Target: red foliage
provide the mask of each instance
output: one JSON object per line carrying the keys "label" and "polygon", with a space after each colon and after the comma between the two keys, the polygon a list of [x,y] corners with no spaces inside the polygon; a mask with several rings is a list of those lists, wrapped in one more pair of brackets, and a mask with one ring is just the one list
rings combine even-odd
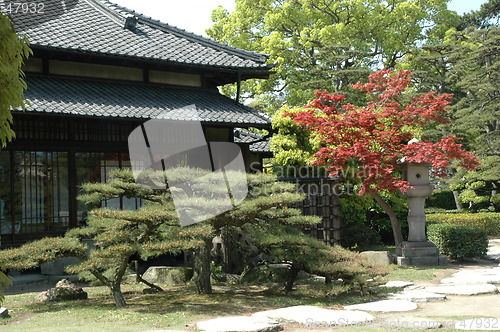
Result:
{"label": "red foliage", "polygon": [[451,165],[451,161],[456,161],[458,165],[472,170],[478,166],[477,158],[472,154],[462,149],[462,145],[455,142],[456,137],[449,136],[436,143],[422,142],[407,144],[413,137],[412,128],[420,128],[430,122],[447,123],[443,116],[452,98],[450,94],[439,95],[433,91],[412,99],[406,104],[399,103],[398,99],[403,99],[402,94],[411,82],[411,72],[402,70],[395,73],[387,68],[369,75],[369,83],[363,84],[359,82],[352,87],[374,97],[366,106],[360,108],[348,103],[344,103],[345,95],[332,95],[325,91],[319,91],[315,93],[316,98],[307,106],[307,110],[296,114],[290,113],[284,114],[311,131],[314,136],[319,138],[324,145],[314,156],[315,160],[312,165],[327,165],[332,175],[336,175],[352,166],[352,161],[363,170],[361,195],[368,189],[406,190],[409,186],[395,170],[399,169],[401,160],[416,163],[428,163],[434,168],[437,175],[443,176],[445,168]]}

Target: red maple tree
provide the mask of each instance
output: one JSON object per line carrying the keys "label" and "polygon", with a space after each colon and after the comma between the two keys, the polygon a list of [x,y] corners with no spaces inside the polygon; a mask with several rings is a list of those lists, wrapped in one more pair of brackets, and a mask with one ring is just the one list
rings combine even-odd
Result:
{"label": "red maple tree", "polygon": [[330,94],[326,91],[315,92],[316,99],[306,106],[307,110],[297,113],[285,113],[298,124],[306,127],[314,137],[321,141],[322,147],[312,156],[316,159],[311,165],[326,165],[332,177],[352,167],[368,170],[362,172],[360,195],[367,193],[372,195],[390,217],[397,245],[403,240],[396,215],[378,193],[382,190],[407,190],[411,184],[403,180],[400,170],[402,160],[409,163],[429,163],[436,175],[443,177],[448,166],[461,166],[467,169],[475,169],[478,165],[477,158],[469,152],[462,149],[462,145],[455,141],[459,139],[454,136],[445,137],[438,142],[417,141],[412,144],[407,144],[423,126],[431,122],[447,123],[444,116],[452,98],[450,94],[438,94],[434,91],[427,93],[415,98],[407,98],[405,92],[409,88],[412,72],[402,70],[395,72],[387,68],[370,74],[368,84],[357,83],[352,88],[361,90],[372,98],[364,107],[357,107],[350,103],[345,102],[345,95]]}

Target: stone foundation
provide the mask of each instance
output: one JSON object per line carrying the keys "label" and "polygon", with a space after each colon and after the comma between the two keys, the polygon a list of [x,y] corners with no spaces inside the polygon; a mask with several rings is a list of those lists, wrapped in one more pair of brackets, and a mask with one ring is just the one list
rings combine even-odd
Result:
{"label": "stone foundation", "polygon": [[439,254],[439,250],[432,242],[424,241],[412,242],[408,241],[400,244],[396,250],[397,256],[397,264],[401,266],[430,266],[447,265],[447,257]]}

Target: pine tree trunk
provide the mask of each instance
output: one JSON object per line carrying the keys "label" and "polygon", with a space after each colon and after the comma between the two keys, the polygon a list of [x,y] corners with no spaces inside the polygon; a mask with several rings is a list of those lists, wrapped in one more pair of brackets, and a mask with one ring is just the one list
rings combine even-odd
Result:
{"label": "pine tree trunk", "polygon": [[212,292],[211,282],[210,278],[211,274],[210,261],[210,253],[212,241],[207,240],[198,249],[194,251],[193,273],[193,279],[197,294],[211,294]]}
{"label": "pine tree trunk", "polygon": [[286,280],[285,282],[284,289],[287,293],[288,292],[292,291],[293,287],[293,285],[297,277],[299,270],[300,269],[298,269],[292,265]]}
{"label": "pine tree trunk", "polygon": [[116,285],[113,285],[113,287],[111,287],[111,291],[116,305],[118,307],[123,307],[127,306],[127,303],[126,303],[122,293],[121,290],[120,284]]}
{"label": "pine tree trunk", "polygon": [[125,301],[125,300],[121,291],[121,278],[115,279],[116,280],[111,280],[107,278],[100,272],[96,270],[91,270],[90,272],[99,280],[103,283],[109,288],[114,299],[115,303],[117,307],[124,307],[128,305]]}
{"label": "pine tree trunk", "polygon": [[400,224],[399,223],[396,215],[392,208],[390,207],[388,203],[383,200],[381,196],[377,192],[372,190],[370,193],[375,200],[377,201],[384,211],[389,217],[390,219],[394,237],[396,247],[401,243],[404,241],[402,233]]}
{"label": "pine tree trunk", "polygon": [[122,261],[114,276],[110,282],[110,288],[115,301],[116,307],[123,307],[127,306],[121,290],[121,283],[129,265],[128,262],[131,255],[125,255],[121,257]]}

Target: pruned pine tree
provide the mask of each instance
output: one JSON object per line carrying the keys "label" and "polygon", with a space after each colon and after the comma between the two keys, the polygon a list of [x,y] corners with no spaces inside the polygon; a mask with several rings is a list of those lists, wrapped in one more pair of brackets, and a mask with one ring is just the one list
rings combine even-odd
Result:
{"label": "pruned pine tree", "polygon": [[[285,223],[308,223],[319,222],[318,218],[300,216],[300,211],[287,207],[303,199],[303,195],[296,193],[293,185],[276,181],[275,177],[268,175],[248,175],[248,194],[245,200],[231,209],[202,222],[185,227],[180,226],[177,211],[190,211],[192,215],[200,216],[214,214],[222,201],[221,196],[214,188],[222,187],[214,183],[218,180],[208,171],[197,169],[180,168],[173,172],[169,172],[169,184],[174,184],[169,190],[153,189],[137,184],[130,170],[118,170],[111,173],[111,179],[106,183],[89,183],[82,185],[85,192],[79,199],[96,207],[89,214],[86,226],[70,230],[66,233],[64,238],[48,238],[30,243],[18,248],[0,251],[0,261],[6,268],[29,269],[61,257],[79,257],[83,262],[67,269],[71,273],[89,273],[109,287],[118,307],[127,305],[120,288],[132,256],[138,256],[145,259],[167,253],[178,253],[184,250],[194,250],[194,284],[198,293],[204,294],[211,293],[210,272],[210,252],[213,238],[227,225],[240,226],[253,223]],[[144,199],[144,206],[137,210],[114,210],[100,207],[104,201],[121,197]],[[186,191],[192,190],[173,205],[171,190]],[[95,249],[89,251],[85,239],[94,239]],[[148,174],[157,182],[163,178],[165,174]]]}
{"label": "pruned pine tree", "polygon": [[[179,227],[178,218],[173,209],[169,191],[152,189],[136,184],[131,172],[127,170],[118,170],[111,173],[112,178],[106,183],[89,183],[82,185],[86,193],[78,198],[87,203],[100,206],[102,202],[120,197],[141,198],[146,202],[143,207],[137,210],[113,210],[106,208],[96,208],[89,212],[86,226],[69,230],[64,237],[46,238],[26,244],[21,247],[0,251],[0,263],[7,268],[28,269],[61,257],[78,257],[82,263],[67,267],[67,272],[91,274],[109,288],[117,306],[122,307],[126,305],[121,289],[121,284],[128,270],[131,257],[136,255],[144,259],[168,253],[179,253],[185,250],[195,250],[213,233],[210,224],[199,224],[183,228]],[[87,244],[90,238],[96,248],[89,248]]]}
{"label": "pruned pine tree", "polygon": [[[79,257],[82,263],[67,268],[67,272],[91,274],[109,288],[118,308],[127,305],[120,288],[132,255],[144,259],[168,253],[179,253],[185,250],[194,250],[193,282],[198,294],[208,294],[212,292],[210,274],[212,239],[224,230],[231,229],[247,232],[262,249],[292,262],[294,267],[308,271],[322,271],[326,266],[321,257],[333,257],[341,249],[330,249],[320,242],[301,233],[298,229],[303,226],[321,222],[319,217],[302,215],[301,211],[290,206],[304,199],[304,195],[297,192],[294,184],[277,181],[276,176],[264,174],[247,174],[245,180],[246,199],[226,211],[218,214],[224,203],[220,176],[206,170],[185,168],[179,168],[174,171],[147,174],[151,181],[159,183],[167,174],[169,189],[152,189],[136,183],[130,170],[114,170],[108,183],[89,183],[82,185],[85,192],[79,199],[96,207],[89,212],[86,226],[70,230],[61,238],[47,238],[27,244],[19,248],[0,251],[0,263],[8,268],[25,269],[34,267],[61,257]],[[105,201],[121,197],[141,198],[145,205],[137,210],[115,210],[99,207]],[[201,221],[183,228],[179,222],[179,214],[188,213]],[[301,254],[288,256],[280,254],[275,244],[280,242],[284,251]],[[228,188],[224,183],[225,190],[232,189],[233,195],[244,188],[237,186]],[[93,239],[96,248],[89,249],[87,239]],[[226,172],[227,179],[239,175]],[[177,191],[177,200],[172,199],[172,191]],[[334,276],[336,272],[332,270],[323,274]],[[341,260],[347,260],[348,252]],[[274,242],[268,239],[272,234]]]}
{"label": "pruned pine tree", "polygon": [[[198,293],[211,293],[210,274],[210,252],[212,245],[211,239],[217,235],[229,232],[241,232],[244,225],[248,230],[254,227],[263,227],[271,231],[277,225],[287,225],[299,227],[305,225],[320,223],[320,218],[312,216],[302,216],[301,211],[290,206],[303,200],[305,196],[297,192],[294,184],[277,181],[275,175],[261,174],[247,174],[247,195],[245,199],[231,209],[204,221],[213,228],[212,238],[205,242],[205,248],[195,252],[195,260],[194,264],[195,274],[195,283]],[[198,209],[200,213],[206,211],[209,207],[204,205],[214,205],[213,201],[207,200],[202,200],[190,206],[191,209]],[[209,188],[204,184],[197,185],[193,183],[192,187],[206,188],[199,193],[206,193],[213,187],[212,183]],[[226,176],[232,177],[229,171]]]}
{"label": "pruned pine tree", "polygon": [[363,258],[360,253],[350,251],[339,246],[330,246],[304,233],[291,225],[281,224],[274,224],[272,228],[255,225],[251,228],[245,226],[245,232],[254,240],[254,244],[262,251],[274,259],[273,263],[285,263],[289,265],[288,274],[283,288],[287,292],[291,291],[298,274],[301,271],[325,277],[327,284],[333,280],[342,279],[344,285],[351,287],[357,285],[363,290],[367,280],[389,272],[387,268],[381,265],[372,263]]}

